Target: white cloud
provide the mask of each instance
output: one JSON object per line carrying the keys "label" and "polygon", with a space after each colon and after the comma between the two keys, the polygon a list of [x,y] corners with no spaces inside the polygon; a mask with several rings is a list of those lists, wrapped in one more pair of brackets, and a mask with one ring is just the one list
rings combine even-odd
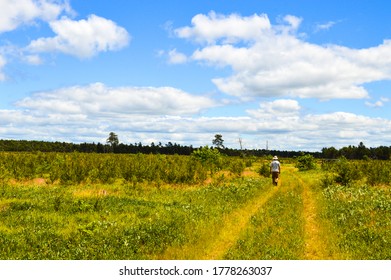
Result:
{"label": "white cloud", "polygon": [[31,65],[41,65],[43,62],[40,56],[36,55],[25,55],[23,58],[24,61]]}
{"label": "white cloud", "polygon": [[245,99],[251,97],[291,97],[330,99],[346,98],[350,99],[367,98],[368,94],[363,84],[391,78],[391,57],[386,54],[391,52],[391,41],[384,41],[381,45],[366,49],[357,50],[335,45],[321,46],[304,41],[296,33],[300,26],[302,19],[290,15],[283,18],[283,23],[273,26],[266,15],[254,15],[250,17],[242,17],[236,14],[228,15],[218,15],[213,12],[207,15],[197,14],[192,21],[192,26],[175,29],[177,37],[191,39],[199,43],[209,43],[193,51],[192,59],[215,67],[230,67],[233,71],[232,75],[225,77],[217,77],[212,80],[219,89],[225,93]]}
{"label": "white cloud", "polygon": [[27,49],[33,53],[48,52],[60,52],[81,58],[89,58],[101,52],[118,50],[128,45],[130,40],[130,36],[124,28],[119,26],[115,22],[95,15],[90,15],[87,20],[74,21],[64,16],[62,19],[50,22],[50,26],[56,35],[55,37],[49,38],[40,38],[31,42]]}
{"label": "white cloud", "polygon": [[262,36],[263,32],[270,29],[270,22],[266,15],[255,15],[247,17],[242,17],[236,14],[232,14],[228,16],[220,15],[212,11],[207,15],[199,14],[193,17],[192,22],[193,27],[185,27],[179,28],[174,31],[177,36],[181,38],[185,38],[194,40],[198,42],[214,43],[223,38],[225,42],[235,42],[239,40],[253,41],[256,38]]}
{"label": "white cloud", "polygon": [[377,108],[385,106],[383,105],[385,104],[381,101],[377,101],[373,103],[369,102],[365,102],[365,106],[366,105],[369,107]]}
{"label": "white cloud", "polygon": [[248,110],[247,112],[252,116],[258,119],[271,117],[275,119],[282,119],[288,116],[298,116],[299,112],[301,108],[299,104],[296,100],[288,99],[280,99],[269,102],[262,102],[259,109],[255,110]]}
{"label": "white cloud", "polygon": [[174,88],[168,87],[152,88],[154,87],[124,87],[112,88],[100,83],[97,83],[86,86],[78,86],[60,89],[48,92],[37,93],[32,96],[19,101],[16,105],[31,110],[48,114],[74,114],[94,116],[113,115],[119,115],[123,114],[130,115],[144,114],[149,115],[181,115],[196,114],[207,108],[215,106],[215,102],[211,99],[201,96],[194,96],[190,94]]}
{"label": "white cloud", "polygon": [[19,27],[20,25],[29,24],[33,22],[38,19],[46,21],[50,21],[56,19],[63,11],[70,12],[71,10],[67,0],[62,1],[44,0],[15,0],[11,1],[7,0],[0,0],[0,33],[4,32],[11,31]]}
{"label": "white cloud", "polygon": [[[382,142],[390,140],[388,136],[384,136],[383,134],[391,132],[391,121],[386,119],[378,118],[371,118],[366,116],[343,112],[333,112],[335,113],[312,115],[308,115],[303,118],[303,121],[309,122],[316,125],[317,129],[312,132],[316,137],[330,143],[328,146],[332,146],[333,141],[336,142],[348,143],[355,139],[357,142],[364,139],[368,140],[378,145]],[[379,134],[382,134],[382,139],[379,139]]]}
{"label": "white cloud", "polygon": [[35,25],[41,22],[49,23],[50,27],[56,35],[50,38],[40,38],[31,41],[27,47],[21,48],[13,45],[13,42],[8,42],[6,46],[2,46],[0,50],[0,82],[6,79],[3,69],[5,65],[6,58],[15,58],[25,63],[32,65],[39,65],[44,62],[39,53],[48,52],[59,52],[75,56],[81,58],[89,58],[96,55],[101,52],[112,51],[118,50],[128,45],[130,40],[130,36],[126,30],[112,21],[95,15],[90,15],[87,19],[76,21],[66,16],[74,16],[75,14],[70,5],[68,0],[0,0],[0,33],[12,31],[22,26],[29,25]]}
{"label": "white cloud", "polygon": [[168,55],[169,57],[168,62],[171,64],[181,64],[187,62],[187,56],[184,54],[179,52],[175,49],[169,51]]}
{"label": "white cloud", "polygon": [[293,99],[280,99],[260,103],[258,109],[248,110],[246,115],[235,117],[213,117],[199,116],[198,112],[214,106],[216,102],[204,97],[193,96],[177,89],[169,88],[135,88],[131,87],[111,88],[99,83],[86,86],[78,86],[34,94],[18,102],[15,110],[0,110],[0,133],[10,138],[83,142],[104,141],[110,131],[116,131],[122,142],[127,143],[174,142],[193,146],[210,145],[214,135],[220,132],[228,147],[239,147],[238,138],[242,137],[245,148],[264,148],[267,140],[271,149],[320,151],[323,147],[355,145],[362,141],[368,146],[378,146],[391,141],[391,120],[375,118],[344,112],[336,112],[325,114],[304,114],[298,101]]}
{"label": "white cloud", "polygon": [[319,24],[317,24],[315,28],[315,32],[318,32],[324,30],[328,30],[333,27],[333,26],[337,24],[338,23],[334,21],[330,21],[325,23]]}
{"label": "white cloud", "polygon": [[286,15],[287,16],[284,16],[282,22],[281,20],[281,24],[274,27],[276,31],[277,31],[283,34],[295,33],[298,29],[303,19],[292,15]]}
{"label": "white cloud", "polygon": [[376,101],[372,103],[373,102],[365,102],[365,105],[369,107],[375,108],[379,108],[384,106],[385,104],[386,103],[390,101],[390,99],[389,98],[381,97],[380,100]]}

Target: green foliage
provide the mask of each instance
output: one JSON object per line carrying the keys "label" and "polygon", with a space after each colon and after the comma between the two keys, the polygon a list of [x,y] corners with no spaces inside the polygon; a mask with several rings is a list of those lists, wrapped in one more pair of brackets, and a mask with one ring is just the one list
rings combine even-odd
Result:
{"label": "green foliage", "polygon": [[297,160],[296,167],[301,171],[316,169],[316,163],[315,159],[312,155],[308,154],[306,155],[304,155],[297,157]]}
{"label": "green foliage", "polygon": [[367,183],[371,185],[385,185],[390,183],[391,181],[391,161],[368,160],[368,161],[362,163],[363,166],[362,169],[367,179]]}
{"label": "green foliage", "polygon": [[321,178],[320,182],[320,186],[324,189],[334,185],[335,183],[335,176],[332,175],[328,173],[327,173]]}
{"label": "green foliage", "polygon": [[[38,178],[46,179],[50,183],[72,184],[89,183],[112,183],[118,180],[123,180],[134,183],[149,182],[178,183],[198,183],[204,181],[211,167],[204,164],[195,158],[186,156],[147,155],[138,154],[134,155],[110,154],[61,153],[12,153],[2,152],[0,155],[0,180],[4,181],[10,178],[23,181]],[[209,159],[214,169],[223,165],[219,160],[220,156],[218,153],[217,156]]]}
{"label": "green foliage", "polygon": [[[181,246],[189,242],[196,243],[203,230],[222,223],[225,215],[242,206],[262,190],[262,181],[249,179],[237,180],[220,187],[184,188],[167,188],[161,189],[148,185],[141,187],[127,184],[44,187],[3,185],[0,200],[0,242],[8,246],[0,246],[0,259],[22,259],[26,260],[41,259],[89,260],[102,259],[110,260],[121,259],[156,259],[170,246]],[[99,195],[96,188],[106,188],[108,195]],[[75,195],[86,191],[92,195],[86,196]]]}
{"label": "green foliage", "polygon": [[228,167],[227,169],[233,174],[239,177],[244,170],[246,166],[246,162],[239,158],[233,158],[235,159],[230,159],[228,163]]}
{"label": "green foliage", "polygon": [[215,145],[218,148],[224,148],[223,142],[225,141],[222,139],[222,135],[220,134],[216,134],[215,137],[212,142],[214,146]]}
{"label": "green foliage", "polygon": [[[0,244],[0,259],[161,259],[171,248],[176,248],[181,252],[202,247],[204,242],[220,234],[228,215],[241,212],[255,198],[268,196],[270,183],[268,179],[230,176],[223,177],[228,171],[239,176],[255,159],[222,156],[217,149],[204,148],[192,156],[145,155],[61,153],[0,153]],[[320,217],[327,222],[319,227],[329,227],[336,237],[331,242],[349,259],[390,259],[391,196],[390,181],[391,161],[349,161],[343,158],[324,165],[322,170],[297,174],[293,177],[326,175],[320,182],[322,188],[313,187],[310,191],[323,199],[318,204]],[[303,256],[303,191],[299,180],[290,182],[288,175],[294,168],[288,163],[283,172],[285,186],[275,192],[256,214],[252,214],[250,222],[236,243],[226,254],[225,259],[297,259]],[[35,186],[33,178],[44,178],[45,186]],[[209,175],[218,182],[203,184]],[[269,167],[266,160],[261,166],[268,175]],[[211,174],[212,170],[224,170],[216,174]]]}
{"label": "green foliage", "polygon": [[209,170],[213,171],[220,170],[222,167],[222,163],[223,165],[222,159],[223,155],[220,153],[218,149],[210,148],[207,145],[196,150],[192,153],[192,157],[194,158],[203,164],[203,166],[207,167]]}
{"label": "green foliage", "polygon": [[389,161],[370,160],[354,161],[350,161],[343,157],[335,161],[331,161],[323,164],[322,169],[327,172],[327,179],[330,185],[333,183],[344,185],[348,185],[356,182],[362,180],[366,182],[370,185],[385,185],[391,183],[391,162]]}
{"label": "green foliage", "polygon": [[346,158],[342,157],[337,161],[335,166],[335,170],[337,174],[335,178],[335,182],[346,186],[346,185],[350,184],[355,181],[359,180],[363,177],[362,176],[361,170],[358,165],[352,162],[349,162]]}
{"label": "green foliage", "polygon": [[264,161],[261,165],[261,166],[258,172],[261,176],[266,177],[270,177],[270,167],[269,163],[265,162]]}
{"label": "green foliage", "polygon": [[119,144],[119,142],[118,135],[113,132],[110,132],[109,136],[106,141],[106,143],[110,144],[111,146],[115,146]]}
{"label": "green foliage", "polygon": [[106,183],[113,183],[117,180],[124,180],[133,184],[137,183],[150,182],[161,184],[181,183],[196,184],[204,181],[210,173],[225,169],[238,176],[242,173],[245,168],[252,164],[252,160],[238,157],[228,157],[221,154],[218,149],[204,147],[195,151],[192,156],[141,154],[89,154],[76,152],[72,153],[16,153],[0,152],[0,181],[6,181],[12,179],[24,181],[36,178],[42,178],[52,184],[57,184]]}
{"label": "green foliage", "polygon": [[[350,259],[389,259],[391,255],[389,243],[391,236],[389,229],[391,225],[391,192],[389,186],[390,180],[391,162],[387,161],[376,161],[372,160],[350,161],[345,158],[341,158],[337,160],[328,162],[322,168],[326,171],[321,183],[323,190],[322,192],[326,202],[323,216],[330,221],[331,231],[337,235],[335,243],[340,249],[343,255]],[[375,185],[388,186],[386,187],[378,187]]]}
{"label": "green foliage", "polygon": [[193,157],[199,160],[204,163],[217,163],[221,157],[221,154],[218,149],[209,148],[209,146],[204,146],[199,149],[195,150],[192,154]]}
{"label": "green foliage", "polygon": [[391,193],[389,188],[385,189],[376,188],[365,185],[356,185],[343,186],[341,185],[324,189],[323,194],[326,200],[326,207],[324,211],[324,216],[332,222],[332,230],[338,237],[337,244],[342,252],[351,259],[372,259],[376,260],[383,259],[389,259],[391,255],[389,240],[391,240],[391,231],[389,230],[391,226]]}

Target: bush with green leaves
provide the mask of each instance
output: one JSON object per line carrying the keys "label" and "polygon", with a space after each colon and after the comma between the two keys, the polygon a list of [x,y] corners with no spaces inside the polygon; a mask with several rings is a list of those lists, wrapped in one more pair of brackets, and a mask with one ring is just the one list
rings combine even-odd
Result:
{"label": "bush with green leaves", "polygon": [[362,174],[360,166],[357,163],[353,162],[349,162],[345,157],[341,157],[337,162],[335,166],[336,175],[335,179],[336,183],[338,183],[345,186],[350,184],[355,181],[359,180],[362,178]]}
{"label": "bush with green leaves", "polygon": [[264,161],[261,165],[261,166],[258,172],[261,176],[265,177],[269,177],[270,175],[270,168],[269,163],[265,162]]}
{"label": "bush with green leaves", "polygon": [[218,149],[210,148],[209,146],[205,146],[195,150],[192,154],[193,158],[197,159],[199,161],[205,165],[209,166],[212,172],[220,169],[222,168],[222,155],[219,151]]}
{"label": "bush with green leaves", "polygon": [[316,169],[316,163],[315,159],[312,155],[308,154],[307,155],[303,155],[298,157],[297,160],[296,167],[301,171]]}
{"label": "bush with green leaves", "polygon": [[349,160],[344,157],[342,157],[337,160],[327,164],[327,168],[322,167],[327,173],[322,180],[322,186],[325,187],[335,184],[346,186],[351,184],[364,178],[370,179],[369,174],[366,170],[364,162],[360,161],[353,161]]}

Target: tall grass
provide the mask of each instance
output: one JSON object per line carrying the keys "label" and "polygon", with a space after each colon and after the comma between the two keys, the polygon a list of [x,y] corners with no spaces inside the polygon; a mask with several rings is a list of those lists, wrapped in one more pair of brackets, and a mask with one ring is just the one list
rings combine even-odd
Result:
{"label": "tall grass", "polygon": [[[242,171],[253,163],[253,159],[220,157],[214,162],[204,162],[190,156],[94,154],[28,153],[0,153],[0,259],[189,259],[204,258],[214,244],[213,240],[223,240],[224,229],[233,229],[234,222],[226,220],[247,211],[251,205],[257,205],[256,211],[248,211],[251,222],[242,222],[245,228],[235,231],[238,238],[224,255],[224,259],[304,259],[306,247],[306,214],[305,200],[312,199],[318,217],[312,221],[318,223],[318,242],[332,247],[333,256],[342,256],[347,259],[391,259],[391,191],[389,181],[390,162],[338,160],[313,171],[299,172],[289,164],[284,165],[279,188],[273,189],[268,178],[262,178],[254,172],[255,177],[241,177]],[[267,199],[259,206],[255,202],[266,195]],[[329,175],[316,186],[317,179],[325,174]],[[304,181],[312,183],[307,186]]]}
{"label": "tall grass", "polygon": [[[175,247],[180,248],[188,244],[196,244],[205,231],[221,225],[224,215],[240,207],[259,190],[259,182],[249,179],[234,179],[203,187],[183,186],[179,188],[174,186],[160,187],[146,183],[135,184],[129,183],[101,184],[40,186],[4,183],[1,187],[0,212],[0,259],[155,259],[161,257],[168,248]],[[191,255],[192,249],[188,252],[183,252],[184,258]]]}
{"label": "tall grass", "polygon": [[326,201],[326,206],[324,210],[324,215],[331,223],[331,228],[337,237],[334,241],[343,255],[350,259],[391,259],[391,191],[389,187],[381,188],[365,185],[360,185],[356,184],[347,186],[337,185],[330,186],[322,191]]}

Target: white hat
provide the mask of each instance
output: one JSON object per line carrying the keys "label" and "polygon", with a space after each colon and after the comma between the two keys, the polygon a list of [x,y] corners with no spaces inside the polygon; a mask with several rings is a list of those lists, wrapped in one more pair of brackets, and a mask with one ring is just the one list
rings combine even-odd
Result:
{"label": "white hat", "polygon": [[278,158],[279,157],[275,156],[274,155],[273,160],[278,160]]}

